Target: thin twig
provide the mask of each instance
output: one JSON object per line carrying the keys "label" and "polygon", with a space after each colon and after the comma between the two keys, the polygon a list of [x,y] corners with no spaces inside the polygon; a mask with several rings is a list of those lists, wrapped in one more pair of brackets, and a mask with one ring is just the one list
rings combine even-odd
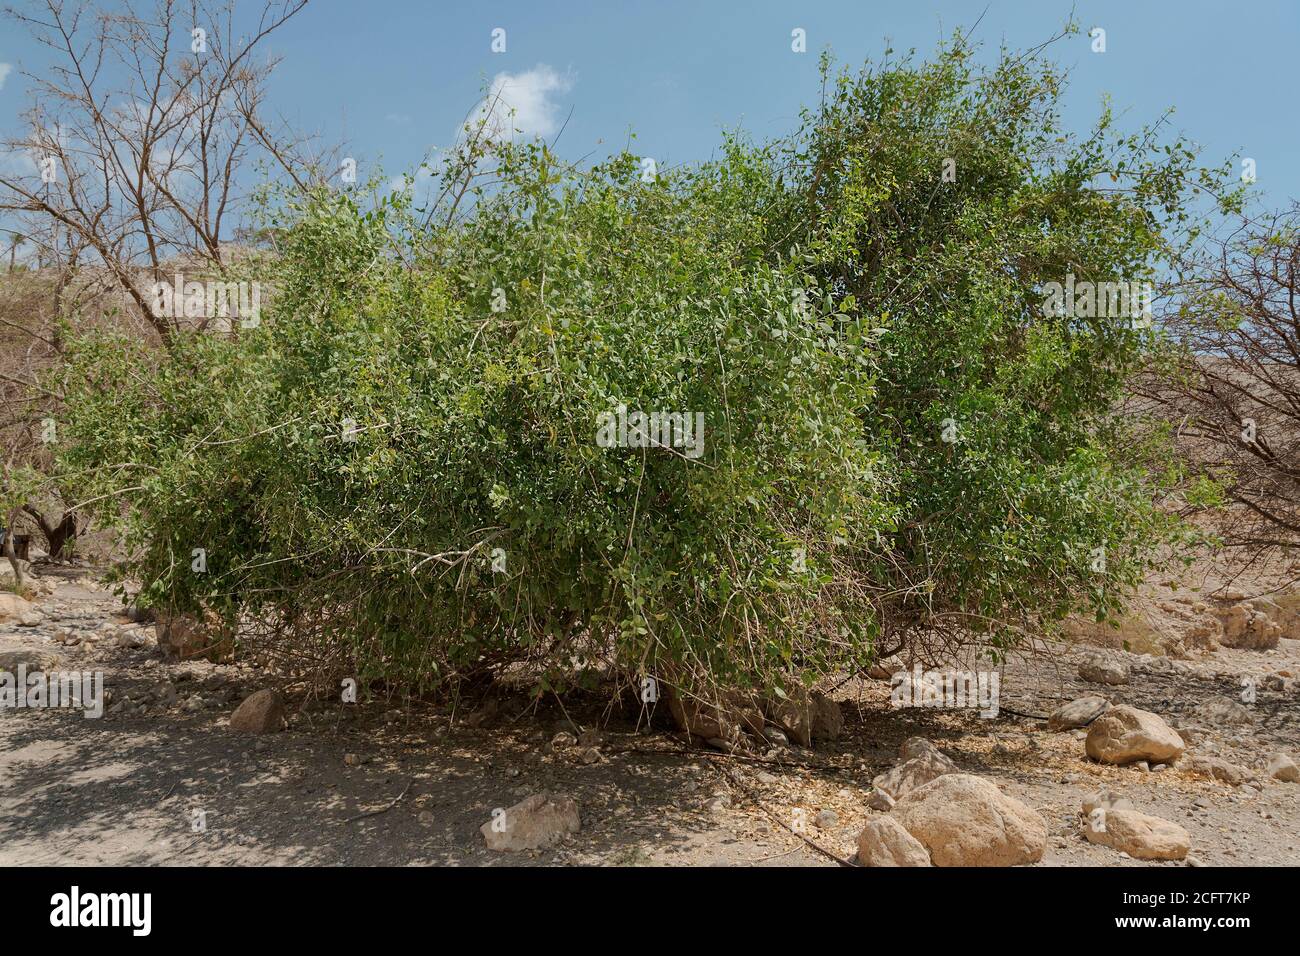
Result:
{"label": "thin twig", "polygon": [[391,810],[399,803],[409,790],[413,784],[413,779],[408,781],[406,787],[385,807],[375,810],[365,812],[353,817],[346,819],[344,823],[352,823],[367,818],[380,815]]}
{"label": "thin twig", "polygon": [[756,806],[775,823],[800,839],[817,852],[833,860],[840,865],[847,868],[853,868],[855,864],[822,846],[818,843],[785,822],[760,799],[752,788],[742,779],[740,775],[719,764],[719,768],[728,779],[743,791],[750,800]]}

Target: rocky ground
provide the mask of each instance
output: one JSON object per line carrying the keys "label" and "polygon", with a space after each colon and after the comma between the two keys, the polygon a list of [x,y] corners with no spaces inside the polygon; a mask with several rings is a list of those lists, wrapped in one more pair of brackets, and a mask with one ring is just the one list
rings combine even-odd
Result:
{"label": "rocky ground", "polygon": [[[28,666],[102,671],[109,702],[101,720],[63,709],[0,709],[0,864],[378,864],[833,865],[853,859],[870,820],[869,854],[915,854],[910,835],[954,825],[957,842],[985,840],[982,862],[1020,862],[1024,842],[1041,841],[1041,866],[1300,865],[1300,784],[1275,778],[1267,760],[1279,752],[1300,758],[1300,642],[1285,594],[1232,611],[1250,595],[1151,592],[1146,607],[1161,610],[1165,640],[1112,640],[1102,633],[1017,656],[1000,667],[1000,714],[986,719],[969,710],[891,707],[889,680],[850,680],[832,693],[844,722],[836,740],[725,754],[608,709],[538,706],[503,696],[454,713],[441,708],[312,702],[290,694],[282,717],[275,701],[245,709],[235,727],[230,718],[243,699],[275,682],[247,665],[166,661],[157,648],[154,625],[131,622],[90,571],[45,568],[31,606],[0,593],[0,669]],[[1065,703],[1091,695],[1155,716],[1177,734],[1187,753],[1120,766],[1088,758],[1086,728],[1051,729],[1045,718]],[[513,809],[536,794],[551,794],[516,810],[539,829],[564,834],[545,849],[495,852],[494,810]],[[1109,790],[1110,838],[1092,843],[1080,815],[1085,799]],[[1144,843],[1175,860],[1139,860],[1115,847]],[[940,803],[973,814],[956,821],[922,819]],[[997,809],[1004,832],[980,835],[982,815]],[[1178,833],[1144,822],[1143,813],[1183,829],[1188,846],[1178,853]],[[905,791],[892,811],[882,794],[893,788]],[[925,788],[936,767],[952,780]]]}

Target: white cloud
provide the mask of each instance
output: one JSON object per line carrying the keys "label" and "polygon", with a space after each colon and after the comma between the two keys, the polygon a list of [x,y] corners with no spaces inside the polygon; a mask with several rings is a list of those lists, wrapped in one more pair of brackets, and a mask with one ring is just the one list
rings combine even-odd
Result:
{"label": "white cloud", "polygon": [[12,64],[6,63],[0,63],[0,89],[2,89],[9,74],[12,72],[13,68]]}
{"label": "white cloud", "polygon": [[494,77],[486,97],[474,110],[466,124],[466,131],[474,131],[482,124],[493,141],[511,140],[516,134],[531,138],[535,136],[548,137],[559,131],[561,120],[560,109],[553,97],[571,90],[573,84],[569,76],[560,74],[546,64],[539,64],[531,70],[516,74],[501,72]]}
{"label": "white cloud", "polygon": [[[491,142],[504,142],[517,137],[551,137],[560,130],[564,115],[555,97],[572,89],[573,83],[571,76],[561,74],[545,64],[539,64],[532,69],[516,74],[501,72],[493,78],[486,95],[471,112],[457,135],[457,142],[446,150],[432,149],[426,163],[414,172],[395,177],[387,183],[387,191],[410,193],[418,203],[429,199],[432,188],[445,170],[447,162],[482,128]],[[410,121],[404,114],[391,114],[386,117],[391,122]]]}

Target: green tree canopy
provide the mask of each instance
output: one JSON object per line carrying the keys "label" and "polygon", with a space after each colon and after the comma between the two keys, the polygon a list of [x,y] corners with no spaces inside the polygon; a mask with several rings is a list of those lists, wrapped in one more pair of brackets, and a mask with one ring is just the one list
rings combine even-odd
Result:
{"label": "green tree canopy", "polygon": [[[862,667],[905,641],[970,637],[996,645],[1080,606],[1103,612],[1142,571],[1169,528],[1157,508],[1165,486],[1147,470],[1151,438],[1112,412],[1151,338],[1140,322],[1044,312],[1046,282],[1143,282],[1154,274],[1166,225],[1183,217],[1193,154],[1148,130],[1120,137],[1107,114],[1083,137],[1060,128],[1060,75],[1038,56],[1009,56],[982,72],[960,41],[927,62],[902,61],[828,78],[824,99],[790,139],[763,145],[730,135],[718,161],[652,174],[631,153],[578,169],[537,143],[466,149],[448,162],[423,209],[407,193],[314,192],[267,205],[277,253],[247,266],[271,293],[255,328],[179,337],[165,357],[121,336],[84,336],[62,376],[69,407],[60,467],[126,532],[132,555],[122,571],[143,583],[147,603],[242,621],[246,644],[424,687],[528,662],[544,687],[560,690],[598,661],[626,679],[652,673],[682,684],[779,688]],[[490,162],[492,185],[472,173]]]}

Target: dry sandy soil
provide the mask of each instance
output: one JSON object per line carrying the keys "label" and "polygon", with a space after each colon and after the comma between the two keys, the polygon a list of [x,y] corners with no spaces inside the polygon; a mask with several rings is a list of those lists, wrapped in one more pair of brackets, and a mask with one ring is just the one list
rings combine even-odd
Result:
{"label": "dry sandy soil", "polygon": [[[61,574],[38,606],[45,619],[35,627],[0,622],[0,649],[57,653],[65,669],[102,670],[112,704],[101,720],[68,710],[0,710],[0,864],[339,865],[834,865],[853,856],[873,776],[895,763],[901,741],[916,734],[931,739],[964,770],[985,776],[1043,814],[1050,830],[1043,866],[1179,866],[1137,861],[1082,839],[1077,818],[1081,799],[1102,786],[1118,791],[1142,810],[1181,824],[1191,833],[1193,858],[1204,865],[1300,865],[1300,785],[1271,780],[1258,768],[1268,753],[1300,749],[1300,641],[1284,639],[1274,651],[1219,650],[1183,660],[1110,650],[1132,668],[1129,684],[1113,687],[1079,680],[1078,659],[1096,648],[1062,644],[1017,657],[1002,667],[1001,714],[990,720],[971,712],[891,708],[886,681],[852,681],[840,687],[845,734],[829,747],[782,749],[769,759],[690,749],[666,727],[636,728],[635,716],[578,704],[537,706],[506,696],[493,708],[455,714],[434,707],[394,708],[381,703],[325,704],[292,699],[287,731],[255,737],[234,734],[226,722],[241,698],[272,680],[244,665],[165,662],[152,645],[152,626],[132,624],[117,612],[121,604],[85,572]],[[1081,731],[1050,732],[1041,717],[1063,702],[1093,692],[1156,712],[1192,738],[1191,752],[1216,755],[1257,771],[1257,784],[1239,786],[1193,778],[1174,767],[1155,773],[1096,764],[1085,757]],[[488,851],[478,830],[493,812],[539,790],[572,795],[581,806],[582,830],[548,851],[500,854]],[[1240,700],[1243,676],[1259,681],[1258,697],[1236,724],[1207,704]],[[581,744],[553,747],[557,733],[582,736]],[[1161,593],[1151,592],[1144,609],[1159,616]],[[136,632],[146,643],[135,648],[114,636]],[[195,811],[203,812],[206,829],[194,831]]]}

